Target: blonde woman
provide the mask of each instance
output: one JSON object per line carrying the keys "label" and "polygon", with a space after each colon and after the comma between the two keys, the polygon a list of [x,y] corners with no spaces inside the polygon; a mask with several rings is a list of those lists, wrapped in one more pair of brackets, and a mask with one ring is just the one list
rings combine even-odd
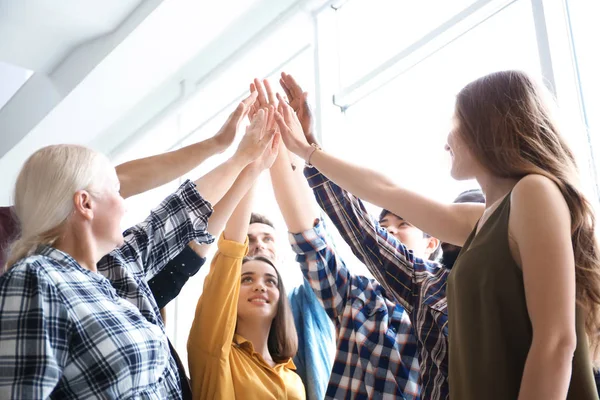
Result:
{"label": "blonde woman", "polygon": [[207,229],[207,221],[212,211],[211,203],[219,201],[243,168],[261,155],[270,142],[271,137],[263,134],[266,122],[265,113],[256,116],[234,155],[227,161],[194,183],[188,181],[159,205],[145,221],[121,234],[119,226],[125,210],[116,172],[106,157],[85,147],[70,145],[54,145],[39,150],[27,160],[18,177],[15,189],[15,211],[21,225],[22,235],[13,245],[8,264],[10,269],[0,279],[0,398],[38,399],[125,398],[181,399],[181,389],[174,360],[169,355],[167,340],[157,306],[145,281],[156,274],[192,240],[207,244],[213,240]]}
{"label": "blonde woman", "polygon": [[[245,257],[248,251],[247,233],[251,214],[251,200],[251,190],[237,207],[218,242],[218,250],[214,258],[199,301],[188,341],[188,357],[193,399],[244,399],[248,400],[281,399],[305,399],[305,391],[300,377],[294,372],[295,368],[292,359],[297,350],[297,337],[292,314],[281,278],[272,260],[264,257]],[[221,203],[227,203],[230,197],[245,193],[257,174],[249,170],[250,179],[239,179]],[[254,170],[261,171],[270,167],[276,157],[279,144],[274,141],[271,156],[264,159]]]}

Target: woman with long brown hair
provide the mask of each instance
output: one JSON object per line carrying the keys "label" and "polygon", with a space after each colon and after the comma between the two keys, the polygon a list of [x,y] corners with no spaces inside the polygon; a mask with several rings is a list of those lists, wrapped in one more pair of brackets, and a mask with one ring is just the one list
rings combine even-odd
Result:
{"label": "woman with long brown hair", "polygon": [[[230,217],[218,242],[218,250],[213,259],[210,271],[205,280],[203,292],[198,302],[195,316],[189,336],[187,348],[193,399],[204,399],[305,399],[305,390],[300,377],[294,372],[295,368],[292,358],[297,353],[298,343],[294,321],[280,274],[271,260],[265,257],[246,257],[248,250],[247,234],[251,213],[252,188]],[[216,207],[214,218],[228,220],[220,208],[228,208],[231,199],[248,190],[248,180],[240,176],[230,191]],[[275,139],[269,153],[259,160],[258,172],[270,167],[276,157],[279,144]],[[257,177],[250,166],[251,182]]]}
{"label": "woman with long brown hair", "polygon": [[520,71],[504,71],[485,76],[467,85],[457,96],[453,127],[446,146],[452,157],[451,175],[459,180],[476,178],[486,196],[486,208],[473,204],[442,204],[397,186],[379,173],[339,160],[308,142],[293,111],[285,103],[276,117],[288,149],[302,157],[339,185],[361,198],[389,210],[443,241],[464,247],[447,281],[449,332],[449,365],[450,397],[457,399],[598,399],[592,375],[592,360],[598,360],[600,295],[600,265],[598,244],[595,235],[595,219],[590,205],[578,185],[578,172],[573,154],[561,136],[544,88]]}

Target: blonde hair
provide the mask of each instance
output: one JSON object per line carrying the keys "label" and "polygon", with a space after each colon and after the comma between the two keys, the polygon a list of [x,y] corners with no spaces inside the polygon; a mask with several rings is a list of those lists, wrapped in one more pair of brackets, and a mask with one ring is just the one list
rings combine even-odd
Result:
{"label": "blonde hair", "polygon": [[30,255],[40,245],[53,245],[61,236],[63,226],[74,210],[73,197],[78,190],[87,190],[91,192],[105,183],[111,163],[104,155],[82,146],[62,144],[44,147],[29,157],[20,171],[15,187],[14,196],[14,210],[20,225],[20,237],[12,244],[7,263],[7,267],[12,265],[17,261]]}

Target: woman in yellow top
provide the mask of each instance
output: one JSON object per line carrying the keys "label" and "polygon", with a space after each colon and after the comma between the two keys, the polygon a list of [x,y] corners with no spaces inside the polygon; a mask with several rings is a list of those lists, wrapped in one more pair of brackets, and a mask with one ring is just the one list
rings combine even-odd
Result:
{"label": "woman in yellow top", "polygon": [[[212,262],[211,269],[205,280],[203,293],[198,303],[188,342],[188,358],[193,395],[193,399],[261,399],[305,399],[305,391],[300,377],[294,372],[295,368],[292,359],[297,350],[297,336],[290,308],[281,278],[272,261],[262,257],[246,258],[248,247],[247,232],[251,211],[251,190],[239,204],[229,220],[218,242],[218,250]],[[228,194],[215,207],[215,212],[210,222],[223,216],[218,214],[222,205],[234,198],[248,181],[242,173]],[[270,158],[262,164],[274,161]],[[256,176],[250,172],[253,181]]]}

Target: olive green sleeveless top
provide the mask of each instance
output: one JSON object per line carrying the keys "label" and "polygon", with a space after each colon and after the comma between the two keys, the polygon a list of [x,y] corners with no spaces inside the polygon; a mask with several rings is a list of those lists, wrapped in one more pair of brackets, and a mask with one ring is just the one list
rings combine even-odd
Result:
{"label": "olive green sleeveless top", "polygon": [[[449,376],[450,398],[456,400],[504,400],[517,399],[526,359],[532,340],[532,326],[527,312],[522,271],[511,256],[508,238],[508,225],[510,210],[510,193],[487,220],[476,235],[474,230],[465,244],[448,278],[447,292],[449,325]],[[577,348],[574,356],[572,376],[568,396],[568,400],[579,400],[598,399],[584,328],[583,312],[577,311]]]}

